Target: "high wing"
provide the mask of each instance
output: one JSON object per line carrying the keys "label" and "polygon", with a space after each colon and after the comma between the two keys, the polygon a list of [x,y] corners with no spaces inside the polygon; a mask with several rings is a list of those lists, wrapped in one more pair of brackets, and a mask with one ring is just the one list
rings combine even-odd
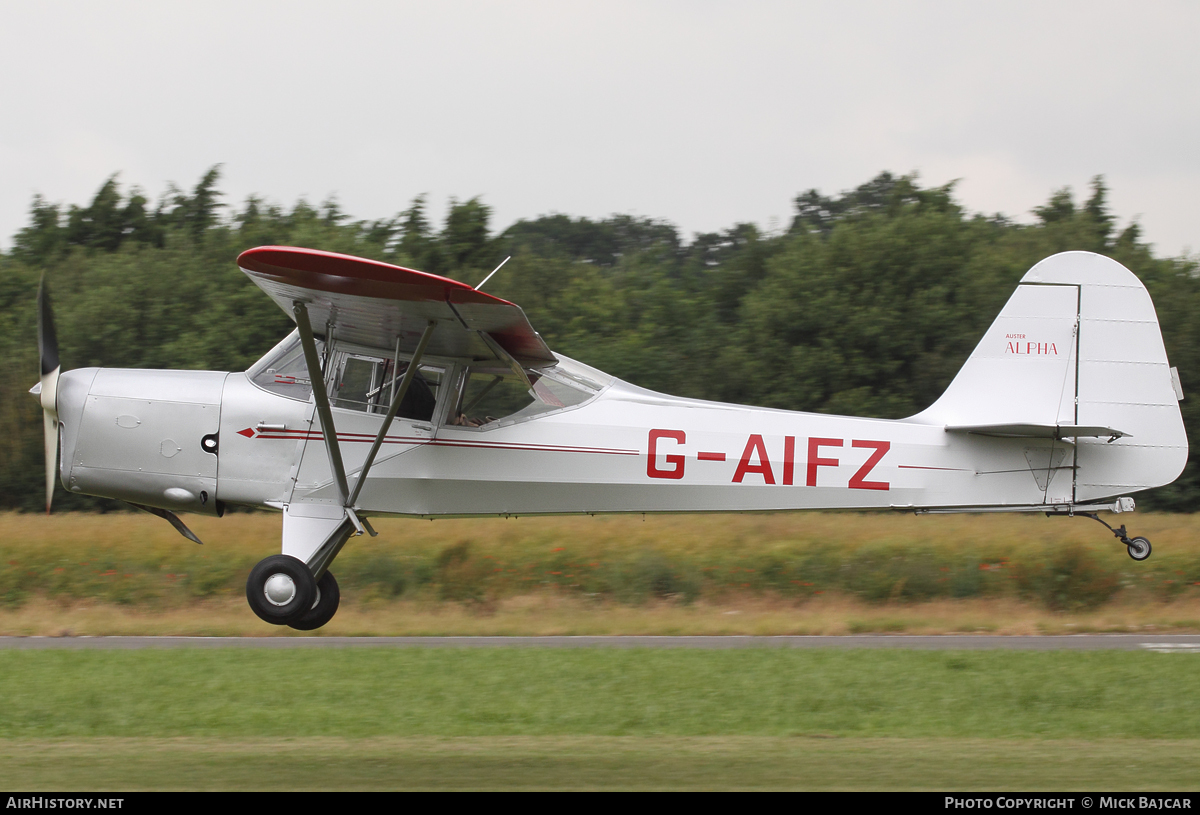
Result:
{"label": "high wing", "polygon": [[306,305],[315,336],[322,337],[331,329],[338,340],[378,348],[399,348],[399,353],[412,354],[430,320],[437,323],[426,352],[432,355],[473,360],[512,359],[524,366],[539,367],[556,364],[556,358],[517,305],[447,278],[371,260],[310,249],[268,246],[247,250],[238,257],[238,266],[294,320],[293,304],[298,301]]}

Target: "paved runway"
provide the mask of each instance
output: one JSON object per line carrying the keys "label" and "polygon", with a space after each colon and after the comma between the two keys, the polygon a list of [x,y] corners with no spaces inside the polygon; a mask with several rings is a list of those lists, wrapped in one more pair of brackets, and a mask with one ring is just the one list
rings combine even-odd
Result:
{"label": "paved runway", "polygon": [[1200,635],[1106,634],[1098,635],[1030,636],[950,635],[938,636],[872,635],[838,636],[565,636],[517,637],[322,637],[300,636],[256,637],[0,637],[0,649],[120,649],[240,647],[247,648],[334,648],[338,647],[451,648],[547,647],[556,648],[602,647],[623,648],[687,648],[710,649],[750,648],[891,648],[933,650],[1145,650],[1163,652],[1200,654]]}

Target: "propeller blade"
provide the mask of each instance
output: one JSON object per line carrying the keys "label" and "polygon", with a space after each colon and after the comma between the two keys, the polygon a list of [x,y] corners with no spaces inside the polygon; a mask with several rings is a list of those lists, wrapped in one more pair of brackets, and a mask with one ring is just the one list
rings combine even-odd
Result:
{"label": "propeller blade", "polygon": [[40,281],[37,300],[38,310],[38,338],[41,372],[43,376],[60,367],[57,341],[48,289],[43,275]]}
{"label": "propeller blade", "polygon": [[44,411],[44,428],[46,471],[46,515],[50,514],[54,488],[54,483],[57,475],[58,419],[57,414],[51,411]]}
{"label": "propeller blade", "polygon": [[46,481],[46,513],[50,513],[58,462],[58,435],[57,386],[61,369],[58,352],[58,347],[49,295],[43,275],[38,292],[38,341],[41,373],[39,398],[44,414],[44,434]]}

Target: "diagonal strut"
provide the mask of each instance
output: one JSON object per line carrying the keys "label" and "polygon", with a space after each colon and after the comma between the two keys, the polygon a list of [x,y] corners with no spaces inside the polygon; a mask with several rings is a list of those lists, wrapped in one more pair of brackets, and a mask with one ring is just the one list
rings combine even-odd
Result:
{"label": "diagonal strut", "polygon": [[293,304],[293,310],[298,327],[305,358],[322,427],[323,435],[327,452],[343,503],[346,504],[349,493],[343,461],[341,455],[324,380],[306,307],[302,301],[296,300]]}
{"label": "diagonal strut", "polygon": [[437,323],[430,320],[419,341],[399,386],[396,390],[388,412],[361,469],[353,491],[346,501],[346,506],[353,508],[374,462],[381,445],[416,374],[419,362],[432,335]]}

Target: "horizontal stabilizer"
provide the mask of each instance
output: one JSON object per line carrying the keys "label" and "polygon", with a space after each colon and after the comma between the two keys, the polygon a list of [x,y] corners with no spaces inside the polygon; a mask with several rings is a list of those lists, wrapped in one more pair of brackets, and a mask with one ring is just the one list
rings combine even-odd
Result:
{"label": "horizontal stabilizer", "polygon": [[989,436],[1023,438],[1051,438],[1055,439],[1089,437],[1116,439],[1131,436],[1131,434],[1108,427],[1046,424],[987,424],[985,425],[950,425],[945,428],[947,432],[970,433]]}

